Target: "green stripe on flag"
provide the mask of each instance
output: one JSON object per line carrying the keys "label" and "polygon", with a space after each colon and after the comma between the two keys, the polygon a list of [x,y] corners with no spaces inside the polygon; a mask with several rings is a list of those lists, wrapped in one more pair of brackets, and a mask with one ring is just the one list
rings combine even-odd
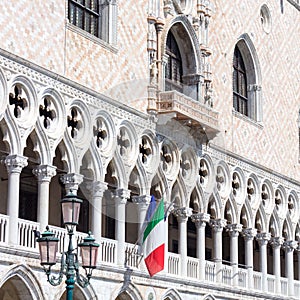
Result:
{"label": "green stripe on flag", "polygon": [[164,219],[164,205],[163,200],[161,200],[152,218],[148,224],[144,232],[143,238],[143,242],[145,241],[147,237],[155,226],[161,221]]}

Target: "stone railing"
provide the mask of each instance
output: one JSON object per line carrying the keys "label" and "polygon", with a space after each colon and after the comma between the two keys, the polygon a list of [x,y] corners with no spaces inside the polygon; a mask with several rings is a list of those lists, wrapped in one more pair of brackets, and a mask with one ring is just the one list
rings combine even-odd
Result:
{"label": "stone railing", "polygon": [[199,277],[199,259],[194,258],[190,257],[188,257],[187,264],[187,275],[188,277],[198,279]]}
{"label": "stone railing", "polygon": [[210,261],[206,261],[205,268],[205,280],[211,282],[215,282],[216,278],[216,268],[215,263]]}
{"label": "stone railing", "polygon": [[20,246],[33,249],[37,249],[37,245],[34,230],[39,231],[39,227],[40,227],[38,223],[29,221],[27,220],[19,219],[18,224],[18,242],[19,246]]}
{"label": "stone railing", "polygon": [[199,125],[207,131],[218,133],[219,129],[218,116],[218,112],[210,107],[183,94],[176,91],[168,91],[166,92],[161,92],[159,95],[159,99],[157,105],[158,114],[171,113],[175,113],[178,120],[187,120],[191,122],[191,125]]}
{"label": "stone railing", "polygon": [[100,261],[106,263],[111,264],[115,264],[116,262],[116,255],[117,241],[109,239],[103,238],[101,240],[101,248],[100,253],[101,257]]}
{"label": "stone railing", "polygon": [[0,243],[7,243],[8,235],[8,229],[9,217],[5,215],[0,214]]}
{"label": "stone railing", "polygon": [[174,275],[180,275],[180,255],[178,254],[172,253],[168,253],[168,273]]}
{"label": "stone railing", "polygon": [[126,243],[125,247],[125,254],[126,266],[132,267],[134,268],[138,268],[140,263],[141,257],[139,254],[139,252],[138,245],[134,245],[132,244]]}
{"label": "stone railing", "polygon": [[[39,230],[39,223],[19,219],[18,224],[18,229],[19,245],[23,249],[27,249],[36,252],[38,251],[33,230]],[[233,286],[234,284],[241,289],[248,289],[248,274],[247,269],[239,268],[237,273],[238,279],[235,284],[232,276],[234,276],[232,267],[228,265],[222,265],[222,268],[220,269],[221,275],[219,283],[225,286]],[[99,253],[99,263],[112,265],[117,267],[117,241],[101,237]],[[138,247],[132,244],[126,243],[125,248],[127,266],[141,270],[144,269],[140,267],[141,257],[139,254]],[[171,276],[181,277],[181,254],[167,253],[166,272]],[[279,294],[284,296],[288,295],[288,282],[287,278],[280,277],[280,293],[276,292],[276,283],[275,276],[267,274],[267,292],[274,295]],[[198,258],[187,257],[187,277],[191,280],[199,280],[200,262]],[[63,228],[53,226],[49,226],[51,231],[60,239],[58,250],[59,254],[66,250],[68,245],[68,240],[67,231]],[[9,218],[5,215],[0,215],[0,245],[7,247],[8,243],[8,234]],[[215,283],[217,282],[216,266],[215,262],[209,261],[205,261],[205,281]],[[253,271],[253,291],[262,291],[262,273]],[[74,242],[81,242],[86,235],[86,233],[75,232],[74,237]],[[300,281],[296,280],[294,282],[295,295],[297,298],[300,293]]]}

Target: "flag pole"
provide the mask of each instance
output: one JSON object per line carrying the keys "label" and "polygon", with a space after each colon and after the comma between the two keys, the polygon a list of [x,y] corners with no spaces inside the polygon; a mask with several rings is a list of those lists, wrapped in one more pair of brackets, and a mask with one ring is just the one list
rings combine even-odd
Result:
{"label": "flag pole", "polygon": [[[147,223],[145,219],[144,221],[143,224],[143,226],[142,226],[137,239],[136,241],[125,260],[125,266],[126,266],[128,261],[131,256],[132,258],[133,252],[134,250],[140,241],[144,233],[144,231],[147,225],[148,225],[149,219]],[[170,204],[166,212],[165,213],[164,219],[166,220],[166,214],[171,205]],[[143,256],[143,254],[139,254],[139,255],[141,258],[138,264],[139,267],[139,265]],[[158,205],[157,204],[153,213],[154,214],[158,207]],[[163,198],[159,199],[161,200],[156,202],[160,203],[160,201],[163,201]],[[150,202],[148,207],[149,209],[150,204]],[[172,204],[174,201],[171,203]]]}

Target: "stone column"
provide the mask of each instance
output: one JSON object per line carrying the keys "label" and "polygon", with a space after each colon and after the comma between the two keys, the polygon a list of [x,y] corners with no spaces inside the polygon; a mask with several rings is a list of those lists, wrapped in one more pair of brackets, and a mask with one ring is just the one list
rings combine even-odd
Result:
{"label": "stone column", "polygon": [[256,237],[260,247],[260,269],[262,276],[262,291],[267,292],[268,287],[267,286],[267,244],[271,237],[271,234],[269,233],[258,233]]}
{"label": "stone column", "polygon": [[201,280],[205,280],[205,230],[206,224],[210,219],[210,215],[205,213],[197,213],[199,214],[194,214],[190,217],[195,224],[197,232],[197,244],[196,253],[197,257],[199,260],[199,279]]}
{"label": "stone column", "polygon": [[174,210],[173,212],[177,218],[179,226],[179,253],[181,256],[181,276],[186,277],[187,275],[187,222],[188,218],[192,213],[192,209],[187,207],[182,207],[184,208],[179,208]]}
{"label": "stone column", "polygon": [[116,223],[115,230],[115,235],[117,242],[117,262],[120,266],[124,266],[125,264],[125,233],[126,211],[126,205],[127,201],[130,197],[130,191],[125,189],[119,189],[115,191],[114,199],[115,205],[115,219]]}
{"label": "stone column", "polygon": [[233,273],[232,276],[233,280],[233,284],[234,286],[238,286],[238,239],[239,233],[242,229],[242,225],[240,224],[230,224],[228,225],[227,226],[227,230],[229,234],[230,238],[230,259]]}
{"label": "stone column", "polygon": [[164,24],[161,19],[157,19],[156,23],[157,39],[157,60],[158,66],[157,64],[158,70],[158,86],[159,90],[164,90],[164,82],[165,78],[164,77],[163,58],[163,53],[161,53],[161,49],[162,33],[164,26]]}
{"label": "stone column", "polygon": [[297,264],[298,272],[298,281],[300,281],[300,249],[299,240],[298,243],[296,250],[295,248],[296,252],[297,250],[298,265]]}
{"label": "stone column", "polygon": [[13,245],[18,245],[18,228],[19,206],[19,199],[20,179],[20,175],[23,168],[27,166],[27,158],[19,155],[8,155],[5,160],[5,164],[7,169],[8,177],[8,195],[7,212],[9,219],[8,242]]}
{"label": "stone column", "polygon": [[56,167],[49,165],[39,165],[33,169],[33,174],[37,177],[38,183],[38,207],[37,220],[40,224],[40,231],[44,231],[46,227],[49,223],[49,188],[50,182],[52,177],[56,175]]}
{"label": "stone column", "polygon": [[227,221],[224,219],[211,219],[210,222],[213,232],[213,243],[214,247],[213,252],[213,258],[216,265],[216,278],[217,282],[222,282],[222,271],[221,273],[222,265],[222,235],[223,229],[226,225]]}
{"label": "stone column", "polygon": [[95,181],[97,182],[92,182],[87,185],[89,186],[87,186],[91,193],[90,194],[90,203],[92,207],[91,216],[91,230],[97,243],[100,243],[102,235],[102,200],[104,192],[107,190],[107,183],[100,181]]}
{"label": "stone column", "polygon": [[70,173],[62,176],[61,180],[65,186],[66,193],[72,192],[75,195],[77,195],[77,192],[80,184],[82,183],[83,179],[83,175],[74,173]]}
{"label": "stone column", "polygon": [[272,245],[273,251],[273,267],[275,279],[275,292],[278,294],[282,293],[281,292],[281,286],[280,282],[281,272],[280,250],[282,244],[284,240],[283,238],[279,237],[273,237],[272,239],[271,237],[270,244]]}
{"label": "stone column", "polygon": [[285,251],[285,276],[288,280],[288,296],[294,296],[294,273],[293,258],[293,254],[294,250],[296,247],[297,243],[294,241],[287,241],[283,243],[283,246],[282,246]]}
{"label": "stone column", "polygon": [[[133,196],[132,199],[133,203],[137,204],[138,210],[138,220],[137,220],[139,224],[138,232],[138,236],[139,252],[141,254],[143,238],[143,234],[145,227],[145,220],[148,207],[151,200],[151,196],[147,195],[143,195],[141,196]],[[146,267],[144,263],[144,262],[143,258],[140,263],[141,269],[146,271]]]}
{"label": "stone column", "polygon": [[138,220],[139,226],[138,237],[141,242],[144,224],[148,207],[151,200],[151,196],[147,195],[142,195],[140,196],[133,196],[132,198],[132,202],[136,204],[138,208]]}
{"label": "stone column", "polygon": [[245,244],[245,263],[247,267],[247,275],[248,279],[247,281],[249,290],[253,288],[253,240],[257,233],[257,230],[255,229],[249,228],[242,230],[242,234],[244,238]]}

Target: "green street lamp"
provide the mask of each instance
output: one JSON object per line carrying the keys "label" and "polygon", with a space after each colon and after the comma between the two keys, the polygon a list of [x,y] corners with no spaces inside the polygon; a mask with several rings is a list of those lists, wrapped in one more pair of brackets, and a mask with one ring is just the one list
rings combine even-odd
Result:
{"label": "green street lamp", "polygon": [[69,236],[68,250],[62,254],[60,271],[58,277],[51,275],[51,267],[56,264],[56,257],[59,239],[55,237],[53,232],[50,231],[48,226],[46,227],[46,231],[41,234],[41,237],[37,238],[37,242],[39,243],[39,248],[41,263],[45,271],[49,283],[54,286],[59,285],[62,281],[64,274],[66,277],[67,300],[72,300],[75,281],[83,288],[88,285],[93,271],[96,267],[97,257],[99,244],[95,243],[95,239],[91,236],[91,232],[89,232],[87,237],[85,237],[82,243],[78,244],[81,250],[82,266],[85,270],[86,278],[79,273],[79,262],[77,252],[73,247],[72,240],[74,233],[74,229],[78,224],[81,201],[77,196],[70,192],[60,201],[61,203],[63,217],[63,221]]}

